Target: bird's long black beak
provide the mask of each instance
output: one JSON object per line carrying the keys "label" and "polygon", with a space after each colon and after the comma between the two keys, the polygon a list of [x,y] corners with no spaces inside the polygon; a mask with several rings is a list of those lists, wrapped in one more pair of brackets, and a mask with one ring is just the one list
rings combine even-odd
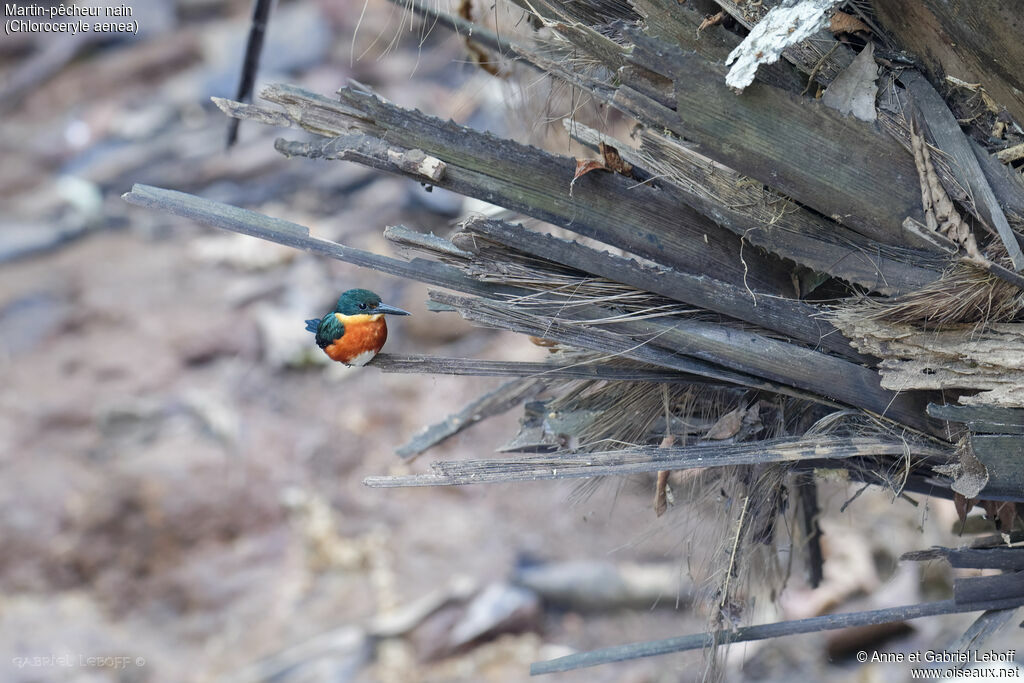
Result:
{"label": "bird's long black beak", "polygon": [[393,306],[381,303],[376,306],[374,310],[375,313],[381,313],[395,315],[412,315],[406,311]]}

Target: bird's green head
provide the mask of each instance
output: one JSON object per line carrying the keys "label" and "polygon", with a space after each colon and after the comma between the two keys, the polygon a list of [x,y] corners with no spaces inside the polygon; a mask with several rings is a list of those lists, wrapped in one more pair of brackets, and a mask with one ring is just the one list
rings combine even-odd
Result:
{"label": "bird's green head", "polygon": [[370,290],[362,289],[351,289],[344,292],[339,298],[334,312],[348,316],[364,314],[372,315],[377,314],[409,315],[409,313],[401,309],[391,306],[382,303],[380,296]]}

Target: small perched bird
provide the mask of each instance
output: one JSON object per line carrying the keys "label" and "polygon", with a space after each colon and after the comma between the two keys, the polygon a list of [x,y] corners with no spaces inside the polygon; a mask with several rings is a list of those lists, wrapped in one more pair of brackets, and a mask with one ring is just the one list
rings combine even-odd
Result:
{"label": "small perched bird", "polygon": [[384,314],[409,315],[406,311],[382,303],[377,293],[364,289],[350,289],[341,295],[334,310],[320,319],[306,319],[306,329],[316,334],[316,343],[333,360],[352,366],[362,366],[368,363],[382,348],[387,338],[387,327]]}

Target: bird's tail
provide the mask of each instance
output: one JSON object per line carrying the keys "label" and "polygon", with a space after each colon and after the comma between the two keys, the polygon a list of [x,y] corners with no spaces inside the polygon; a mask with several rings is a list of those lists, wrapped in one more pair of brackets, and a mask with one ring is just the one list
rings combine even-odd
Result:
{"label": "bird's tail", "polygon": [[305,321],[306,325],[306,330],[312,333],[317,333],[319,324],[321,323],[320,319],[308,319]]}

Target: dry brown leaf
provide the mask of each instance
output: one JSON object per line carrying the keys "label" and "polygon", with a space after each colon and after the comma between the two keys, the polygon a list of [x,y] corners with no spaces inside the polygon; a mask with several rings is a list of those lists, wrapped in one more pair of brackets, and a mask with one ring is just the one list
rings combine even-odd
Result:
{"label": "dry brown leaf", "polygon": [[603,142],[599,142],[599,150],[602,156],[604,163],[604,167],[608,170],[632,178],[632,165],[622,159],[616,148]]}
{"label": "dry brown leaf", "polygon": [[[465,46],[477,65],[486,72],[494,76],[499,76],[500,74],[497,62],[493,60],[490,55],[471,39],[471,33],[464,38]],[[473,22],[472,7],[472,0],[460,0],[457,12],[459,16],[469,22]]]}
{"label": "dry brown leaf", "polygon": [[977,499],[969,499],[961,494],[954,492],[954,496],[953,498],[955,509],[961,524],[965,523],[968,513],[974,506],[978,502]]}
{"label": "dry brown leaf", "polygon": [[705,18],[699,26],[697,30],[698,34],[705,29],[723,22],[726,16],[724,11],[720,11],[716,14]]}
{"label": "dry brown leaf", "polygon": [[742,426],[743,418],[746,413],[746,409],[741,406],[720,417],[707,433],[704,438],[711,440],[722,440],[730,438],[736,435]]}
{"label": "dry brown leaf", "polygon": [[855,33],[861,31],[871,33],[871,28],[858,18],[854,16],[841,11],[836,11],[831,17],[829,29],[833,34],[848,33]]}
{"label": "dry brown leaf", "polygon": [[997,529],[1004,532],[1008,532],[1012,530],[1016,517],[1016,503],[1008,501],[993,501],[981,501],[980,504],[986,512],[987,517],[991,520],[996,521]]}
{"label": "dry brown leaf", "polygon": [[535,345],[541,347],[552,349],[558,347],[558,342],[551,340],[531,335],[527,336],[531,342]]}
{"label": "dry brown leaf", "polygon": [[576,170],[573,178],[573,182],[589,172],[596,170],[607,170],[601,162],[593,160],[577,160],[576,165]]}
{"label": "dry brown leaf", "polygon": [[572,191],[577,180],[588,173],[597,170],[607,170],[602,162],[593,160],[576,160],[576,168],[574,176],[569,186],[569,195],[572,196]]}

